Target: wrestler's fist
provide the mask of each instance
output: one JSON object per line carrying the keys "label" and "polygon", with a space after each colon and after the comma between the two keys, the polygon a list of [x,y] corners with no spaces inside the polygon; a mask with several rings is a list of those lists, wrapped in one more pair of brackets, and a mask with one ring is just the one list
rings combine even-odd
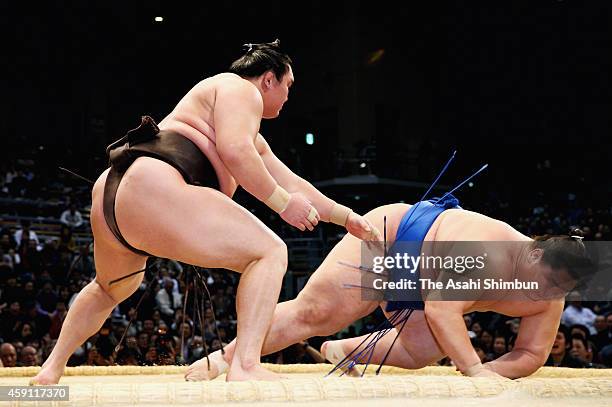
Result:
{"label": "wrestler's fist", "polygon": [[286,208],[279,214],[284,221],[302,231],[308,230],[312,231],[317,224],[318,224],[319,216],[316,210],[306,198],[305,196],[300,193],[292,193]]}
{"label": "wrestler's fist", "polygon": [[367,241],[382,241],[383,237],[376,227],[375,227],[366,219],[362,216],[355,213],[356,212],[351,212],[348,217],[345,226],[348,232],[354,236],[362,240]]}

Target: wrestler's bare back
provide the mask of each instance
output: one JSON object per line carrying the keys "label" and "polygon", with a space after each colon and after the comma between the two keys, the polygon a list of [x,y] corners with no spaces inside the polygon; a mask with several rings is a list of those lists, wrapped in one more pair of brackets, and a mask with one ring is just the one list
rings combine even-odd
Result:
{"label": "wrestler's bare back", "polygon": [[[385,310],[386,302],[364,301],[360,289],[347,289],[345,285],[361,286],[361,276],[359,272],[342,264],[361,264],[361,242],[347,234],[336,246],[313,275],[304,289],[298,296],[305,300],[304,303],[326,304],[323,309],[333,308],[337,318],[346,321],[353,321],[370,313],[378,306]],[[505,223],[474,212],[461,209],[449,209],[438,217],[426,235],[425,241],[529,241],[530,239],[515,230]],[[509,316],[522,317],[521,331],[541,329],[542,334],[522,339],[530,342],[527,346],[545,352],[552,345],[563,306],[563,301],[534,301],[526,297],[524,301],[491,301],[469,302],[463,313],[493,311]],[[364,216],[377,227],[383,231],[383,217],[387,217],[387,245],[393,244],[397,230],[402,218],[411,206],[406,204],[392,204],[379,207]],[[435,347],[428,329],[422,311],[416,311],[408,324],[412,329],[406,329],[402,334],[409,341],[415,342],[415,335],[419,336],[416,341],[422,344],[429,343]],[[513,269],[512,256],[508,254],[490,266],[498,270],[505,269],[510,276]],[[551,336],[548,331],[554,332]]]}
{"label": "wrestler's bare back", "polygon": [[[531,241],[531,239],[518,232],[505,223],[478,213],[462,209],[449,209],[444,212],[434,221],[425,238],[426,241]],[[549,302],[543,301],[534,301],[525,296],[524,301],[478,301],[465,311],[466,313],[477,311],[481,312],[490,311],[502,313],[509,316],[527,316],[541,312],[548,307]],[[383,218],[387,217],[387,244],[392,245],[395,241],[397,230],[402,219],[411,206],[407,204],[390,204],[375,209],[364,216],[382,231],[384,227]],[[361,260],[361,243],[347,234],[341,243],[346,249],[339,247],[340,252],[336,260],[358,265]],[[509,279],[512,275],[514,265],[511,253],[491,259],[490,267]]]}
{"label": "wrestler's bare back", "polygon": [[236,81],[249,82],[232,73],[222,73],[202,80],[194,86],[178,103],[171,113],[158,124],[161,130],[173,130],[187,137],[197,145],[207,157],[216,171],[221,191],[228,196],[232,197],[237,187],[237,183],[217,153],[214,114],[217,91],[220,87]]}
{"label": "wrestler's bare back", "polygon": [[[229,197],[233,196],[238,184],[221,160],[216,150],[215,142],[214,117],[214,108],[217,89],[224,84],[233,81],[245,81],[238,76],[230,73],[222,73],[203,80],[196,84],[178,103],[171,113],[159,123],[160,129],[174,130],[188,138],[196,144],[211,162],[217,174],[222,192]],[[102,201],[105,182],[109,169],[107,169],[97,179],[92,190],[92,196],[91,223],[95,238],[96,249],[100,252],[108,252],[110,258],[129,269],[140,269],[144,263],[144,257],[133,253],[124,247],[113,235],[107,225],[103,214]]]}

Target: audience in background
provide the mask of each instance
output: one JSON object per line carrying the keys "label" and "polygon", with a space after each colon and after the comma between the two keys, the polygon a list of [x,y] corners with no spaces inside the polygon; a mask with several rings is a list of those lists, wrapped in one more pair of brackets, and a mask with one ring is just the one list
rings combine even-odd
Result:
{"label": "audience in background", "polygon": [[[76,202],[88,202],[89,189],[68,188],[69,198],[62,207],[67,208],[56,220],[59,230],[52,233],[39,227],[39,221],[31,222],[34,214],[24,214],[21,220],[0,220],[0,361],[4,367],[40,365],[48,356],[56,341],[67,312],[76,295],[96,275],[87,219],[87,208],[78,206]],[[219,348],[236,336],[235,296],[239,275],[215,270],[201,269],[202,277],[208,286],[212,298],[208,298],[199,290],[196,304],[194,292],[194,268],[175,261],[162,259],[149,259],[149,268],[140,289],[115,309],[102,328],[72,355],[68,365],[145,365],[188,364]],[[585,303],[578,295],[567,298],[566,308],[547,365],[570,367],[612,367],[612,308],[610,302]],[[579,207],[575,194],[568,194],[566,200],[553,199],[548,203],[539,203],[513,218],[508,201],[501,196],[493,196],[483,203],[485,213],[514,223],[515,228],[526,234],[565,233],[571,225],[581,226],[591,240],[610,240],[610,208]],[[513,349],[520,320],[490,313],[471,313],[463,317],[473,345],[483,362],[498,358]],[[0,175],[0,195],[11,198],[37,197],[32,182],[38,178],[31,170],[8,164]],[[312,338],[307,342],[294,345],[264,359],[277,363],[321,363],[315,351],[326,338]],[[378,311],[337,334],[337,338],[363,335],[373,331],[385,317]],[[260,218],[269,222],[285,237],[302,235],[280,225],[273,215],[261,214]],[[59,180],[51,184],[64,195],[67,189]],[[125,338],[117,352],[114,348],[125,332]],[[54,201],[46,189],[42,198]],[[183,316],[183,299],[187,296],[186,312]],[[452,364],[446,357],[440,364]],[[137,310],[136,305],[142,297],[142,303]],[[20,213],[16,208],[7,212]]]}

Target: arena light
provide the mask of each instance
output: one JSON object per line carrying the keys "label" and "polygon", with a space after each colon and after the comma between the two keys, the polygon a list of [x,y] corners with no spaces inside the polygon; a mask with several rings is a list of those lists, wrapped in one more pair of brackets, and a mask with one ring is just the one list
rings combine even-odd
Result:
{"label": "arena light", "polygon": [[312,133],[308,133],[306,134],[306,138],[305,140],[307,145],[313,145],[314,143],[314,134]]}
{"label": "arena light", "polygon": [[162,16],[158,16],[154,18],[154,21],[157,22],[163,22],[163,20],[164,20]]}

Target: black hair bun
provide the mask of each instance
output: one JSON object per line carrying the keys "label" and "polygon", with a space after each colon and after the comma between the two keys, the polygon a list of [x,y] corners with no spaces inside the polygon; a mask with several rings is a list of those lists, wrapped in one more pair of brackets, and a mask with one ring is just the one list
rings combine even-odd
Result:
{"label": "black hair bun", "polygon": [[272,47],[276,48],[280,48],[280,41],[278,38],[274,41],[269,43],[251,43],[243,44],[243,48],[245,49],[247,53],[261,48],[268,48]]}

